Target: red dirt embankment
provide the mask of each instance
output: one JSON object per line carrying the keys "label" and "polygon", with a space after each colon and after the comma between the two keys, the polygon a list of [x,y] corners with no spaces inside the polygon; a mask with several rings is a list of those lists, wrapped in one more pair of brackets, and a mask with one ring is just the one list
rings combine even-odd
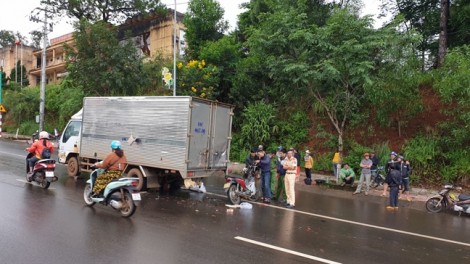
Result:
{"label": "red dirt embankment", "polygon": [[[443,114],[441,110],[447,107],[440,99],[437,93],[430,86],[423,86],[419,88],[420,94],[420,98],[414,98],[410,96],[409,100],[422,100],[423,110],[419,113],[410,119],[398,129],[398,122],[391,122],[389,127],[380,126],[376,120],[376,114],[372,107],[367,124],[361,125],[353,128],[349,127],[345,132],[344,138],[352,139],[360,144],[364,146],[371,146],[388,142],[390,149],[400,152],[403,145],[407,140],[412,138],[419,134],[431,134],[437,131],[437,127],[438,123],[445,121],[448,117]],[[322,139],[315,136],[318,132],[314,124],[309,132],[309,136],[312,140],[307,144],[309,148],[313,149],[318,153],[334,152],[334,149],[325,149]],[[313,124],[321,123],[328,132],[336,136],[337,134],[333,126],[328,118],[315,116],[313,113],[310,116]]]}

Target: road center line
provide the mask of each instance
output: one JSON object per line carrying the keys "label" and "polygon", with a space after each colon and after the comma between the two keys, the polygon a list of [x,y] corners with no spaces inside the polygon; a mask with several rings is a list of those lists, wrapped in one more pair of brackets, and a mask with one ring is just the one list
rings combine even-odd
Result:
{"label": "road center line", "polygon": [[276,246],[275,246],[265,243],[249,239],[242,237],[238,236],[233,238],[235,238],[235,239],[249,243],[272,249],[287,253],[305,258],[325,263],[330,264],[341,264],[341,263],[321,258],[294,251]]}
{"label": "road center line", "polygon": [[28,154],[23,155],[15,154],[7,152],[0,151],[1,154],[4,154],[12,156],[16,156],[24,158],[26,158],[26,155]]}
{"label": "road center line", "polygon": [[[249,202],[252,203],[257,204],[278,209],[283,210],[289,211],[297,213],[316,217],[336,221],[355,225],[382,230],[412,236],[433,240],[459,245],[463,246],[470,247],[470,243],[461,242],[442,238],[425,235],[401,230],[378,226],[354,221],[338,218],[317,214],[291,209],[281,207],[269,204],[265,204],[256,202]],[[206,192],[209,194],[227,198],[226,196],[218,194]]]}

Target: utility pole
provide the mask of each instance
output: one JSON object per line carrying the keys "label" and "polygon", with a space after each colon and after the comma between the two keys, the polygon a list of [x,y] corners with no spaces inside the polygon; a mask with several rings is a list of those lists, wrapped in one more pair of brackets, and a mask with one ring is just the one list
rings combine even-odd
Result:
{"label": "utility pole", "polygon": [[45,100],[45,96],[46,74],[46,58],[47,36],[47,11],[48,10],[44,9],[43,34],[43,46],[42,50],[41,71],[41,75],[40,96],[40,106],[39,127],[39,131],[43,131],[44,129],[44,116]]}
{"label": "utility pole", "polygon": [[173,65],[173,96],[176,96],[176,47],[177,49],[176,42],[176,31],[177,33],[176,26],[177,20],[176,15],[177,17],[176,4],[176,0],[174,2],[174,21],[173,27],[174,25],[173,42]]}
{"label": "utility pole", "polygon": [[44,19],[42,20],[38,19],[39,14],[31,16],[30,20],[37,22],[43,22],[43,45],[42,49],[41,70],[41,76],[40,91],[39,124],[39,131],[44,131],[44,120],[45,112],[44,114],[45,106],[45,96],[46,74],[46,56],[47,40],[48,26],[47,22],[48,16],[48,11],[46,6],[45,8],[37,9],[44,12]]}

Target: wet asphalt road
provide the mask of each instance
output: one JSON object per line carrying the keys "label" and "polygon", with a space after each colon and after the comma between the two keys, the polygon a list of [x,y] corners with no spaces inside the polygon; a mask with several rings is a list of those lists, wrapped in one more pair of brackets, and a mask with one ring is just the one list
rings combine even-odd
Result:
{"label": "wet asphalt road", "polygon": [[48,191],[24,182],[24,160],[26,144],[0,140],[0,195],[2,212],[0,216],[0,263],[228,263],[470,263],[470,217],[449,213],[433,214],[403,206],[398,212],[385,212],[383,201],[372,201],[372,197],[358,197],[352,200],[350,195],[340,195],[336,192],[326,191],[322,192],[298,191],[296,210],[288,210],[272,205],[255,204],[252,210],[227,210],[221,187],[224,179],[216,178],[208,179],[206,185],[209,192],[214,194],[200,194],[184,191],[175,196],[160,195],[156,192],[145,193],[135,215],[129,219],[122,218],[110,208],[97,205],[93,208],[85,207],[82,196],[85,178],[74,179],[67,177],[63,166],[59,165],[57,171],[60,180],[52,184]]}

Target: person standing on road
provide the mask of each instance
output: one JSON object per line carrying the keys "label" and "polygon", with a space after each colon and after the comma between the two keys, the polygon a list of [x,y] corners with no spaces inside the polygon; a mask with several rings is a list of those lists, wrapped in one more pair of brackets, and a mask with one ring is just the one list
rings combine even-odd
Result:
{"label": "person standing on road", "polygon": [[256,148],[255,150],[254,148],[250,150],[250,154],[249,155],[245,160],[245,167],[248,168],[252,165],[254,165],[256,160],[257,160],[256,153]]}
{"label": "person standing on road", "polygon": [[350,168],[348,163],[345,163],[339,173],[339,184],[342,186],[346,186],[344,185],[348,184],[352,186],[353,182],[354,184],[355,176],[355,172]]}
{"label": "person standing on road", "polygon": [[298,153],[296,149],[292,148],[291,148],[293,151],[295,159],[296,157],[297,163],[296,174],[296,178],[295,180],[297,183],[300,179],[300,174],[301,168],[300,170],[301,162],[300,164],[301,160],[301,155]]}
{"label": "person standing on road", "polygon": [[[277,170],[279,177],[278,175],[277,182],[277,186],[276,190],[275,199],[281,202],[281,203],[286,201],[287,199],[285,188],[285,179],[286,171],[283,167],[286,159],[287,154],[287,150],[283,148],[280,152],[280,157],[277,161]],[[282,195],[282,200],[281,198]]]}
{"label": "person standing on road", "polygon": [[306,182],[307,184],[311,184],[312,182],[312,176],[311,172],[313,167],[313,159],[309,150],[306,150],[304,158],[304,166],[306,177]]}
{"label": "person standing on road", "polygon": [[388,185],[390,190],[390,195],[389,199],[390,203],[386,208],[388,210],[398,210],[398,202],[399,188],[402,183],[402,181],[400,169],[400,164],[397,162],[390,162],[388,168],[390,172],[387,175],[387,177],[385,181]]}
{"label": "person standing on road", "polygon": [[294,208],[295,206],[295,183],[296,177],[297,163],[297,159],[293,156],[295,151],[291,150],[290,149],[287,153],[287,157],[284,163],[283,167],[286,171],[285,182],[285,186],[287,198],[287,203],[286,208]]}
{"label": "person standing on road", "polygon": [[271,161],[269,155],[266,155],[265,151],[263,150],[258,150],[257,155],[258,153],[259,160],[255,162],[259,163],[261,171],[262,190],[263,194],[263,202],[266,203],[270,203],[271,197],[270,181],[271,175]]}
{"label": "person standing on road", "polygon": [[[397,153],[392,151],[390,154],[390,159],[385,166],[385,171],[388,178],[389,173],[391,172],[391,168],[395,168],[396,166],[397,160],[396,162]],[[385,182],[384,181],[383,190],[382,196],[385,197],[386,195],[388,184],[389,183]]]}
{"label": "person standing on road", "polygon": [[411,201],[411,199],[409,195],[409,185],[410,183],[409,178],[411,170],[410,164],[408,160],[405,160],[403,156],[399,156],[399,160],[401,160],[400,169],[402,180],[402,187],[403,185],[402,195],[405,194],[406,198],[407,201]]}
{"label": "person standing on road", "polygon": [[371,181],[374,182],[379,183],[379,179],[377,179],[378,174],[377,172],[379,164],[379,158],[376,156],[374,151],[371,152],[371,156],[370,158],[372,162],[371,173]]}
{"label": "person standing on road", "polygon": [[364,178],[365,180],[366,187],[365,194],[367,196],[369,191],[371,174],[371,170],[370,170],[373,164],[373,163],[369,158],[369,153],[364,153],[364,159],[361,160],[360,166],[362,169],[360,178],[359,183],[356,190],[353,194],[358,194],[361,192],[364,182]]}
{"label": "person standing on road", "polygon": [[335,152],[332,160],[333,170],[334,176],[335,176],[337,180],[339,176],[338,173],[338,164],[340,164],[341,163],[340,152]]}

